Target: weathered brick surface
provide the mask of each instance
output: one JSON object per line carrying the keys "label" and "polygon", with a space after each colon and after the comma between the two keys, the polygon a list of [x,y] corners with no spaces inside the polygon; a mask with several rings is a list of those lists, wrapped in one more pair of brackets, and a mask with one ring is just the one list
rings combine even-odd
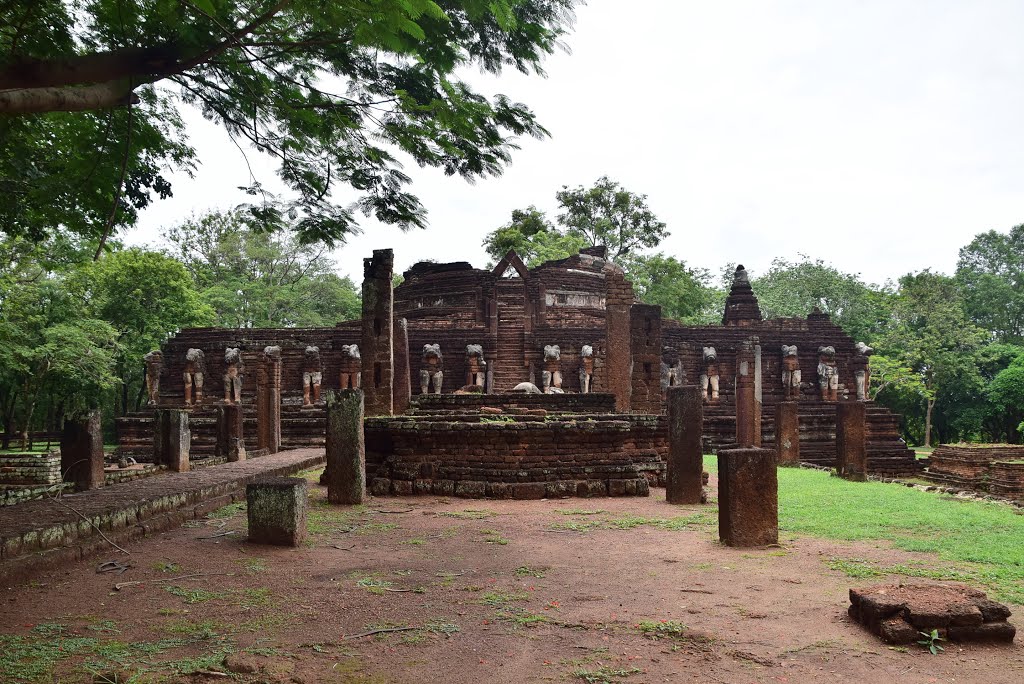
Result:
{"label": "weathered brick surface", "polygon": [[362,503],[366,495],[366,462],[363,424],[364,416],[364,394],[359,390],[342,390],[336,394],[329,394],[327,400],[327,437],[326,441],[327,463],[325,478],[328,489],[328,502],[351,505]]}
{"label": "weathered brick surface", "polygon": [[764,546],[778,543],[778,485],[775,454],[773,450],[751,447],[723,450],[718,453],[719,499],[719,533],[721,541],[727,545],[739,547]]}
{"label": "weathered brick surface", "polygon": [[504,498],[541,498],[545,496],[648,495],[650,481],[664,483],[664,465],[659,453],[666,448],[664,419],[654,416],[623,415],[562,417],[554,420],[529,415],[516,417],[513,422],[481,422],[479,415],[458,420],[443,416],[419,418],[366,419],[367,470],[372,492],[403,494],[430,492],[437,495],[482,496]]}
{"label": "weathered brick surface", "polygon": [[934,482],[977,491],[986,491],[1009,498],[1024,498],[1024,446],[1002,445],[939,445],[932,453],[924,477]]}
{"label": "weathered brick surface", "polygon": [[702,502],[703,451],[702,447],[703,395],[700,388],[696,386],[670,387],[667,392],[669,445],[666,467],[666,502],[674,504],[696,504]]}
{"label": "weathered brick surface", "polygon": [[119,545],[169,528],[244,497],[244,485],[262,476],[286,475],[324,463],[324,450],[295,450],[251,460],[111,485],[100,489],[64,496],[63,501],[74,510],[49,500],[30,501],[6,510],[0,518],[0,583],[10,583],[70,560],[76,560],[100,552],[110,552],[110,546],[96,533],[96,527]]}
{"label": "weathered brick surface", "polygon": [[837,430],[836,447],[837,451],[836,472],[842,478],[855,481],[865,481],[867,477],[867,471],[865,406],[863,402],[848,401],[839,403],[837,407]]}
{"label": "weathered brick surface", "polygon": [[918,642],[922,634],[936,630],[941,638],[956,641],[988,641],[1013,642],[1016,628],[1005,620],[1012,614],[1007,607],[989,599],[984,592],[960,583],[918,583],[914,584],[889,584],[850,589],[849,594],[851,604],[848,611],[851,618],[890,644],[906,644]]}
{"label": "weathered brick surface", "polygon": [[361,387],[364,394],[366,414],[372,416],[393,414],[394,353],[393,346],[394,339],[393,292],[392,282],[394,255],[391,249],[373,250],[373,257],[364,259],[364,278],[362,288],[362,331],[360,348],[362,365]]}
{"label": "weathered brick surface", "polygon": [[247,515],[248,523],[248,539],[252,543],[295,547],[301,546],[306,536],[308,483],[304,478],[284,477],[262,477],[246,486]]}

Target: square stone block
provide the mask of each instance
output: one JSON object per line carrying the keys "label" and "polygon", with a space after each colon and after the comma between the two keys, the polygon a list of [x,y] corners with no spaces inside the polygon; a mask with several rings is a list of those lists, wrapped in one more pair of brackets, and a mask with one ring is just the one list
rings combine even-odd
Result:
{"label": "square stone block", "polygon": [[254,543],[287,546],[299,546],[304,542],[306,533],[307,507],[307,481],[302,478],[279,477],[263,479],[247,485],[246,492],[248,514],[249,540]]}

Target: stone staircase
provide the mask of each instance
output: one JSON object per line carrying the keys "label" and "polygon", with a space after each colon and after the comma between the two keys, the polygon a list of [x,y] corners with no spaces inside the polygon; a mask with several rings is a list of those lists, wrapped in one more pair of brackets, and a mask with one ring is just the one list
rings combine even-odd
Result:
{"label": "stone staircase", "polygon": [[498,299],[498,355],[493,377],[493,393],[509,392],[518,384],[529,380],[529,369],[524,365],[525,349],[525,330],[523,322],[526,315],[520,284],[515,287],[499,288]]}

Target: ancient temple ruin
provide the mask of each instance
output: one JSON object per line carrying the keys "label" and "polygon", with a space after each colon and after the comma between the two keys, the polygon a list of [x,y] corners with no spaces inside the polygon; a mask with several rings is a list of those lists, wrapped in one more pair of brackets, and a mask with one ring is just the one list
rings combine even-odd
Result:
{"label": "ancient temple ruin", "polygon": [[[758,412],[753,427],[758,444],[772,444],[776,403],[797,401],[800,459],[833,466],[836,456],[836,402],[865,401],[868,470],[892,476],[916,473],[914,454],[899,437],[899,417],[865,399],[869,349],[857,343],[817,310],[805,317],[764,320],[745,271],[738,267],[720,325],[690,326],[661,316],[661,308],[637,301],[629,281],[600,246],[530,269],[511,251],[492,269],[478,269],[467,263],[418,263],[405,272],[403,282],[391,291],[391,250],[380,250],[366,261],[363,320],[342,322],[330,329],[185,329],[167,341],[147,366],[161,406],[190,411],[194,462],[215,454],[217,404],[240,399],[247,450],[255,452],[262,422],[279,420],[279,448],[324,445],[325,415],[321,392],[361,386],[367,397],[367,480],[375,492],[409,493],[430,491],[478,496],[530,497],[556,494],[643,493],[663,475],[666,449],[665,398],[669,385],[699,385],[704,395],[704,441],[708,452],[735,441],[738,356],[750,350]],[[120,419],[120,450],[141,460],[152,457],[152,408]],[[279,419],[257,395],[269,348],[274,348],[279,381]],[[196,350],[201,351],[203,380],[197,381]]]}

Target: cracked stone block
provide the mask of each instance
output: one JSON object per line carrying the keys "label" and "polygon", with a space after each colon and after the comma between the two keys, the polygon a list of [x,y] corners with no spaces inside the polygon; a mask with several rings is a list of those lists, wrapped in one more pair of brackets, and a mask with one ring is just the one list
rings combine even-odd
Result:
{"label": "cracked stone block", "polygon": [[279,477],[262,479],[246,486],[249,539],[252,543],[298,547],[304,542],[306,533],[307,505],[307,481],[302,478]]}

